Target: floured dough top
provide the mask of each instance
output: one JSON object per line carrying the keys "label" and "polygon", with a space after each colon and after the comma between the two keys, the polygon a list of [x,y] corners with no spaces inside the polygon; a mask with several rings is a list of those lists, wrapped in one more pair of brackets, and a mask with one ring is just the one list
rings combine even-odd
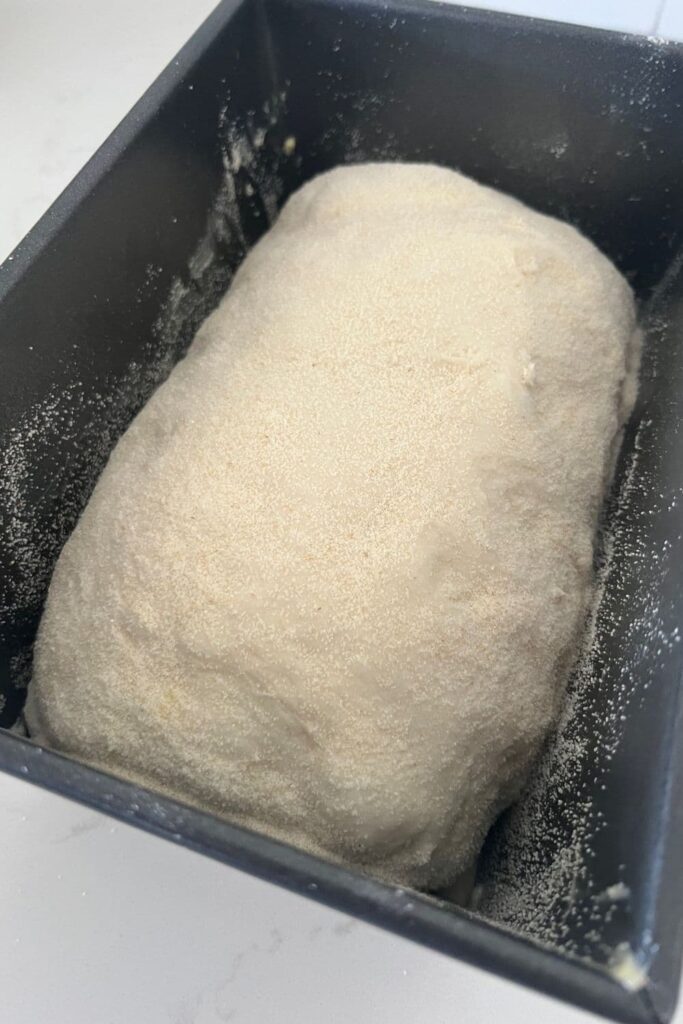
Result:
{"label": "floured dough top", "polygon": [[635,386],[634,306],[630,289],[614,267],[577,231],[454,172],[428,165],[375,164],[336,169],[311,181],[290,199],[277,222],[246,259],[226,297],[200,330],[187,356],[139,414],[115,449],[86,510],[58,561],[38,638],[26,720],[38,740],[279,838],[402,884],[431,887],[448,883],[472,860],[496,812],[515,798],[557,708],[581,629],[591,584],[596,517]]}

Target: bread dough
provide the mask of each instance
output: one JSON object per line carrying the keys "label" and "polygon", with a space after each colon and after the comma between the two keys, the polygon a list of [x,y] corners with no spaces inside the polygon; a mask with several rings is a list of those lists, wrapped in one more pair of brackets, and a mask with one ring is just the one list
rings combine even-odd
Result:
{"label": "bread dough", "polygon": [[37,641],[26,720],[38,741],[316,853],[401,884],[433,888],[450,882],[473,859],[495,815],[516,798],[557,710],[590,597],[596,520],[622,425],[635,395],[634,303],[629,287],[608,260],[576,230],[449,170],[426,165],[375,164],[336,169],[311,181],[288,201],[278,221],[247,257],[226,297],[201,328],[191,348],[119,442],[56,567]]}

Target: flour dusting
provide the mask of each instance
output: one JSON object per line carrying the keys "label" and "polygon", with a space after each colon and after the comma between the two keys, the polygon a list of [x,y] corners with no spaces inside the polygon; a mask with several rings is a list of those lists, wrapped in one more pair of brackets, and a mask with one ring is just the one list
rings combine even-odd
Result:
{"label": "flour dusting", "polygon": [[[647,331],[641,403],[635,426],[626,442],[618,477],[618,486],[605,512],[595,597],[582,651],[557,728],[520,803],[494,831],[479,876],[477,890],[479,912],[498,923],[572,955],[605,964],[629,965],[615,951],[607,936],[618,933],[618,922],[628,920],[632,889],[620,874],[631,866],[613,862],[611,879],[597,876],[597,863],[603,872],[609,869],[611,807],[609,801],[614,763],[618,760],[629,722],[637,718],[653,684],[666,677],[667,665],[680,657],[680,632],[674,604],[662,586],[672,568],[673,546],[681,536],[653,524],[671,519],[682,496],[678,483],[664,491],[658,482],[659,461],[667,450],[660,420],[670,424],[661,395],[653,406],[648,397],[660,373],[667,336],[667,292],[680,271],[680,256],[642,315]],[[644,943],[639,953],[641,969],[645,968],[657,949]]]}

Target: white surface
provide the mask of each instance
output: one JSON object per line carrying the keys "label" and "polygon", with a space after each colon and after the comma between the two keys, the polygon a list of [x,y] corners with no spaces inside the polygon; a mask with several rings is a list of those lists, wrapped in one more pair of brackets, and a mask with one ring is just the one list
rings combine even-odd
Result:
{"label": "white surface", "polygon": [[217,3],[211,0],[0,0],[0,260],[4,259],[97,148]]}
{"label": "white surface", "polygon": [[[580,1024],[595,1019],[161,841],[6,776],[0,775],[0,1019],[15,1024],[342,1024],[484,1024],[500,1018],[508,1024]],[[0,259],[12,249],[212,7],[209,0],[0,0]],[[584,17],[596,23],[683,36],[683,0],[668,0],[660,25],[656,3],[588,0],[573,4],[527,0],[514,8],[551,17]],[[497,4],[513,10],[509,0]]]}
{"label": "white surface", "polygon": [[662,13],[657,25],[657,34],[667,38],[683,40],[683,0],[664,0]]}
{"label": "white surface", "polygon": [[531,1018],[551,1024],[579,1024],[596,1019],[532,994],[403,940],[44,792],[22,781],[0,777],[3,842],[0,846],[0,1019],[8,1024],[288,1024],[475,1024],[497,1020],[504,1005],[506,1024],[526,1024]]}
{"label": "white surface", "polygon": [[661,0],[572,0],[568,2],[564,0],[467,0],[467,6],[490,9],[512,13],[522,13],[537,17],[580,24],[589,24],[596,27],[649,34],[654,34],[657,22]]}

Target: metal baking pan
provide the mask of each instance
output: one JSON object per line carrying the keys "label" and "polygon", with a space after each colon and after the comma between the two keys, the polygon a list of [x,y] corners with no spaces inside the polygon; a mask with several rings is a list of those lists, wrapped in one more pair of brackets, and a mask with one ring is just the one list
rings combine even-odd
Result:
{"label": "metal baking pan", "polygon": [[[502,975],[621,1021],[669,1020],[679,980],[683,939],[683,642],[683,410],[683,192],[683,48],[673,44],[436,4],[364,0],[228,0],[221,4],[0,270],[0,706],[0,768],[221,860]],[[520,804],[496,823],[480,860],[473,907],[465,910],[436,895],[407,893],[327,863],[49,752],[9,730],[19,717],[30,672],[31,646],[54,562],[120,432],[188,345],[199,322],[216,303],[235,268],[293,188],[324,168],[367,159],[427,160],[454,167],[577,225],[624,271],[638,292],[647,333],[640,401],[627,434],[605,520],[599,565],[602,583],[594,637],[573,680],[562,720]]]}

